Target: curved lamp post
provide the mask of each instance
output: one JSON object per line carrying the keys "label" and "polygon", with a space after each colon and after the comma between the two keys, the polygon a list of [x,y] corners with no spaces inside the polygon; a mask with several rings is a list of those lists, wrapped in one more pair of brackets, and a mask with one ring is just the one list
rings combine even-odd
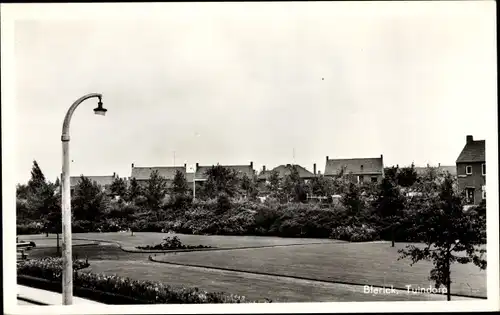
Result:
{"label": "curved lamp post", "polygon": [[62,287],[63,305],[71,305],[73,296],[73,276],[72,253],[71,210],[70,174],[69,165],[69,130],[71,118],[76,108],[85,100],[94,97],[99,99],[98,107],[94,109],[95,114],[104,116],[107,110],[102,107],[102,94],[92,93],[84,96],[75,101],[68,110],[65,117],[62,129],[62,134],[61,138],[62,144],[62,183],[62,232],[63,236],[62,243],[62,257],[63,261],[62,272]]}

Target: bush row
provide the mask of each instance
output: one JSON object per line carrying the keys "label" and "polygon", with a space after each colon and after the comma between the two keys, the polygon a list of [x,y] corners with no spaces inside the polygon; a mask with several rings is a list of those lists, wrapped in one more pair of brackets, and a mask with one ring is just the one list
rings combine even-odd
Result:
{"label": "bush row", "polygon": [[[84,221],[74,221],[72,231],[76,233],[91,232],[114,232],[128,230],[139,232],[166,232],[170,231],[187,234],[230,235],[247,235],[293,237],[330,238],[352,241],[370,241],[380,239],[390,239],[393,235],[382,225],[376,222],[368,215],[361,213],[354,216],[348,212],[341,204],[323,205],[312,203],[293,203],[283,204],[273,200],[269,200],[264,203],[250,201],[246,200],[232,201],[229,209],[220,212],[218,200],[195,201],[184,209],[159,209],[155,211],[143,211],[135,214],[134,219],[121,218],[117,215],[96,222]],[[42,233],[42,227],[30,222],[30,225],[18,225],[18,234],[25,234]],[[409,240],[411,237],[405,228],[399,228],[395,234],[396,240],[401,241]],[[116,208],[113,212],[120,212]]]}
{"label": "bush row", "polygon": [[[194,288],[174,287],[155,281],[140,281],[114,275],[95,274],[90,272],[75,271],[84,265],[75,265],[74,285],[80,287],[98,291],[108,292],[152,303],[176,303],[180,304],[197,303],[240,303],[263,302],[270,302],[270,300],[260,301],[247,301],[244,296],[229,294],[222,292],[208,292]],[[47,280],[61,282],[62,277],[61,260],[56,258],[36,260],[30,260],[19,262],[17,266],[18,275],[24,275],[41,278]]]}

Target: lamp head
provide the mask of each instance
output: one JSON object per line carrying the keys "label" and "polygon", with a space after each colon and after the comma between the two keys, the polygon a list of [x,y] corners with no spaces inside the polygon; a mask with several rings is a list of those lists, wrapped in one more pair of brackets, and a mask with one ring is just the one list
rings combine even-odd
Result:
{"label": "lamp head", "polygon": [[107,111],[107,109],[103,108],[103,104],[101,100],[101,98],[99,98],[98,107],[94,109],[95,114],[98,115],[105,116],[105,115]]}

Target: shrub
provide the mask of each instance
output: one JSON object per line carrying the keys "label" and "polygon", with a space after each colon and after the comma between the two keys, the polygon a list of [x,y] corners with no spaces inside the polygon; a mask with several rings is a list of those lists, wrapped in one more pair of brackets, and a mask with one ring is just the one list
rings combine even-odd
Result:
{"label": "shrub", "polygon": [[77,220],[73,222],[72,227],[72,232],[75,233],[84,233],[93,232],[94,230],[94,223],[90,221],[84,220]]}
{"label": "shrub", "polygon": [[44,232],[44,227],[43,223],[39,222],[28,222],[30,223],[18,224],[16,226],[16,232],[18,235],[22,235],[39,234]]}
{"label": "shrub", "polygon": [[[86,288],[99,291],[114,293],[122,296],[131,297],[151,303],[177,303],[181,304],[196,303],[228,303],[271,302],[270,300],[258,301],[247,301],[244,296],[229,294],[222,292],[208,292],[200,290],[197,288],[173,287],[156,281],[140,281],[114,275],[95,274],[90,272],[75,271],[73,281],[75,286]],[[60,259],[58,260],[53,259],[29,260],[18,264],[17,270],[19,275],[26,275],[41,278],[52,281],[61,282],[62,278]]]}
{"label": "shrub", "polygon": [[223,193],[222,193],[218,196],[217,201],[217,207],[216,214],[222,214],[231,209],[231,202],[227,194]]}
{"label": "shrub", "polygon": [[[56,280],[61,279],[62,275],[62,258],[47,257],[40,259],[34,259],[22,260],[17,262],[17,273],[30,276],[37,277],[52,281]],[[73,270],[79,270],[88,267],[89,265],[87,261],[79,260],[73,260]]]}
{"label": "shrub", "polygon": [[353,242],[363,242],[377,240],[379,234],[377,230],[369,226],[365,225],[355,226],[357,225],[351,225],[347,226],[340,226],[333,229],[331,234],[331,238],[335,239],[348,241]]}
{"label": "shrub", "polygon": [[140,249],[149,250],[162,250],[183,249],[188,249],[207,248],[211,248],[211,246],[207,246],[199,245],[195,246],[189,245],[184,245],[177,236],[171,237],[173,238],[168,237],[164,238],[162,242],[159,244],[151,246],[150,245],[144,246],[137,246],[136,248]]}

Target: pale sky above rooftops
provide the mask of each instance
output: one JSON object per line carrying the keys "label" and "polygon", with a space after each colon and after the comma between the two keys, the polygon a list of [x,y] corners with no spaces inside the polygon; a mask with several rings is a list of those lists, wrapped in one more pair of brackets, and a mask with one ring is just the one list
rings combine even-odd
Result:
{"label": "pale sky above rooftops", "polygon": [[[54,180],[61,172],[61,125],[67,109],[79,96],[93,92],[102,93],[107,115],[103,117],[92,114],[97,100],[88,100],[77,109],[71,124],[71,174],[107,175],[115,172],[121,176],[130,176],[131,166],[168,166],[175,165],[216,164],[246,165],[253,161],[255,169],[271,169],[281,164],[297,163],[312,171],[315,162],[319,171],[324,172],[325,158],[359,158],[384,156],[384,165],[432,164],[453,165],[464,145],[467,133],[478,139],[487,139],[491,128],[488,122],[496,119],[496,43],[495,4],[491,2],[445,2],[431,3],[418,1],[411,3],[362,2],[358,3],[189,3],[141,5],[141,11],[122,4],[80,4],[79,9],[71,10],[72,5],[53,4],[31,11],[29,19],[16,21],[14,30],[15,74],[15,103],[16,171],[18,183],[29,180],[32,161],[36,159],[49,180]],[[56,8],[66,19],[56,19]]]}

